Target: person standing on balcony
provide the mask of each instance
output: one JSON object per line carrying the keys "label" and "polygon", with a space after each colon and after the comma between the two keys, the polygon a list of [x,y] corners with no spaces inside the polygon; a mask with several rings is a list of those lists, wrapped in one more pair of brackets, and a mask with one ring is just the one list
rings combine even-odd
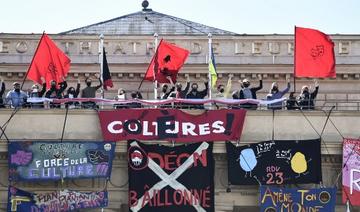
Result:
{"label": "person standing on balcony", "polygon": [[0,95],[0,108],[5,108],[5,106],[3,96],[5,92],[5,85],[4,81],[2,77],[0,77],[1,84]]}
{"label": "person standing on balcony", "polygon": [[318,93],[319,88],[319,84],[317,80],[314,81],[315,86],[315,90],[312,92],[311,93],[308,85],[305,85],[302,87],[300,95],[298,97],[298,102],[300,109],[305,110],[314,110],[315,108],[315,103],[314,103]]}
{"label": "person standing on balcony", "polygon": [[[204,83],[205,89],[201,90],[203,91],[198,91],[198,85],[197,83],[193,83],[191,86],[191,90],[186,96],[187,99],[204,99],[208,94],[208,80],[206,79],[202,79],[202,80]],[[202,104],[189,104],[189,107],[193,109],[204,109],[204,105]]]}
{"label": "person standing on balcony", "polygon": [[290,92],[289,96],[286,102],[286,106],[287,110],[294,110],[299,109],[299,105],[296,98],[294,94],[296,93],[294,92]]}
{"label": "person standing on balcony", "polygon": [[[99,83],[99,85],[95,86],[91,86],[92,84],[92,79],[89,77],[88,76],[85,80],[86,86],[81,92],[81,97],[84,98],[95,98],[96,96],[96,92],[99,88],[103,87],[101,86],[103,85],[100,77],[98,77]],[[82,105],[85,108],[94,108],[96,107],[96,103],[91,101],[87,101],[89,102],[83,102]]]}
{"label": "person standing on balcony", "polygon": [[[258,75],[259,82],[259,86],[257,87],[251,87],[250,89],[250,82],[248,79],[244,79],[241,83],[241,81],[239,81],[241,86],[241,90],[237,91],[238,92],[233,93],[233,98],[236,99],[257,99],[256,92],[262,89],[263,87],[262,76],[260,75]],[[249,103],[244,103],[246,104],[241,104],[240,107],[248,109],[251,109],[256,110],[257,108],[257,104]]]}
{"label": "person standing on balcony", "polygon": [[214,97],[217,98],[228,98],[229,96],[230,91],[231,89],[232,83],[232,79],[233,75],[231,74],[230,74],[228,79],[226,87],[222,84],[219,84],[217,87],[217,92]]}
{"label": "person standing on balcony", "polygon": [[[51,88],[47,90],[45,94],[45,97],[51,99],[60,99],[62,98],[62,94],[65,90],[67,87],[67,83],[65,79],[66,78],[63,78],[63,82],[59,83],[59,88],[56,87],[56,83],[57,84],[55,80],[52,80],[50,83]],[[52,102],[50,102],[50,108],[60,108],[60,104],[56,104]]]}
{"label": "person standing on balcony", "polygon": [[[67,91],[67,94],[63,96],[65,97],[63,98],[74,99],[72,98],[77,98],[80,92],[80,80],[78,80],[77,84],[76,89],[73,87],[69,87]],[[73,101],[65,103],[65,107],[71,109],[72,109],[76,108],[79,104],[79,102],[71,102]]]}
{"label": "person standing on balcony", "polygon": [[[42,85],[42,89],[40,91],[39,85],[37,84],[32,85],[31,89],[28,93],[29,98],[42,98],[46,91],[46,83],[44,79],[42,79],[43,83]],[[29,106],[32,108],[42,108],[44,107],[44,103],[42,102],[38,102],[40,103],[29,103]]]}
{"label": "person standing on balcony", "polygon": [[20,86],[21,87],[19,82],[15,82],[14,81],[13,86],[14,89],[8,92],[6,96],[6,100],[7,104],[9,104],[11,108],[17,108],[26,106],[27,99],[27,95],[24,91],[20,90]]}
{"label": "person standing on balcony", "polygon": [[170,76],[165,77],[169,80],[171,87],[169,91],[168,86],[169,88],[168,84],[163,84],[162,87],[162,94],[160,95],[160,99],[167,99],[170,95],[171,93],[175,91],[175,87],[173,82]]}
{"label": "person standing on balcony", "polygon": [[[284,90],[280,91],[279,90],[277,82],[273,82],[270,90],[268,95],[267,96],[267,100],[271,101],[272,100],[281,99],[290,89],[290,79],[288,78],[286,79],[287,83],[287,87]],[[282,101],[279,102],[271,104],[268,105],[268,109],[270,109],[277,110],[282,109]]]}

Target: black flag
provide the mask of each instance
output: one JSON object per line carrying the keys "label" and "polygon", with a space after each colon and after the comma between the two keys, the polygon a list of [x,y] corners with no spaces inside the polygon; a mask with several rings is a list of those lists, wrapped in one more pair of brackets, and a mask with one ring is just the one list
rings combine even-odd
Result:
{"label": "black flag", "polygon": [[113,87],[113,83],[111,77],[110,71],[108,65],[106,57],[106,52],[104,47],[103,50],[103,62],[102,66],[103,70],[102,76],[103,82],[103,87],[106,91],[108,87]]}

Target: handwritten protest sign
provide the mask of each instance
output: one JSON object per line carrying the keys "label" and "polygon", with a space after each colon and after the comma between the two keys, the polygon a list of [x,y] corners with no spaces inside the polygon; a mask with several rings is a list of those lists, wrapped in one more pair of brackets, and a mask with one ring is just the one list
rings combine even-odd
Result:
{"label": "handwritten protest sign", "polygon": [[113,143],[97,142],[87,142],[11,142],[9,145],[8,157],[9,167],[9,180],[26,181],[49,180],[56,180],[69,178],[73,179],[80,178],[106,178],[110,177],[112,166],[112,161],[114,156],[115,144]]}

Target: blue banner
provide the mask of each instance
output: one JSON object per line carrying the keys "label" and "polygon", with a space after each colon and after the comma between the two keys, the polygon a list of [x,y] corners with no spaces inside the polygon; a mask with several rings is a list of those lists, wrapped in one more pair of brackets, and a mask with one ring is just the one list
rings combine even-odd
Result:
{"label": "blue banner", "polygon": [[7,212],[23,212],[27,211],[34,212],[64,212],[71,211],[79,209],[94,208],[102,208],[108,205],[108,191],[92,192],[83,192],[67,190],[56,191],[49,193],[33,193],[22,190],[15,187],[9,187],[8,194],[8,199]]}
{"label": "blue banner", "polygon": [[34,181],[88,178],[109,178],[111,174],[112,162],[114,157],[115,143],[99,142],[89,142],[85,141],[81,142],[31,142],[25,141],[23,142],[10,142],[8,150],[9,176],[9,181]]}
{"label": "blue banner", "polygon": [[308,189],[293,189],[281,188],[265,186],[260,186],[260,204],[261,212],[293,211],[310,211],[327,212],[331,212],[335,211],[336,197],[336,188],[330,188]]}

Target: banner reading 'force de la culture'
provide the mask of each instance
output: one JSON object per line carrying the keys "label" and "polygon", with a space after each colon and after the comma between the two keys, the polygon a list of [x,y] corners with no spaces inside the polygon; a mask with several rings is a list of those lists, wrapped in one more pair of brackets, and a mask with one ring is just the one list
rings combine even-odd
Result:
{"label": "banner reading 'force de la culture'", "polygon": [[143,140],[162,140],[186,142],[216,141],[233,140],[239,140],[242,130],[246,112],[245,110],[214,110],[206,111],[199,115],[193,115],[180,110],[172,109],[138,109],[134,110],[122,109],[123,110],[103,111],[99,111],[99,116],[104,140],[111,141],[116,141],[136,139]]}
{"label": "banner reading 'force de la culture'", "polygon": [[109,178],[111,173],[113,157],[114,157],[115,143],[101,142],[89,142],[85,141],[81,142],[35,142],[25,141],[23,142],[10,142],[8,150],[9,176],[9,181],[29,181],[52,180],[68,179],[87,178]]}
{"label": "banner reading 'force de la culture'", "polygon": [[212,152],[213,144],[205,142],[171,147],[156,145],[146,145],[137,141],[128,141],[128,159],[129,191],[129,211],[136,212],[182,212],[187,211],[210,212],[214,212],[214,162]]}
{"label": "banner reading 'force de la culture'", "polygon": [[108,206],[108,191],[90,192],[82,192],[69,190],[65,190],[57,191],[46,193],[34,193],[25,191],[12,186],[10,186],[8,190],[8,197],[7,212],[64,212],[73,211],[79,209],[102,208]]}

